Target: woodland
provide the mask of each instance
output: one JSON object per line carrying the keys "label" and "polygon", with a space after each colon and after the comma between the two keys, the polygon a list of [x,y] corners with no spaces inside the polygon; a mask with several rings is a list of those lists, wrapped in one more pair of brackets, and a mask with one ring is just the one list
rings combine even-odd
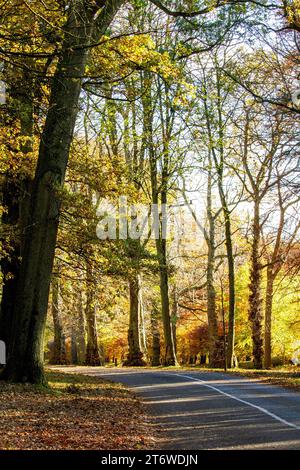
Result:
{"label": "woodland", "polygon": [[259,370],[300,364],[300,197],[299,193],[300,37],[300,0],[0,0],[0,128],[1,228],[0,237],[1,289],[0,338],[5,360],[0,368],[2,381],[46,385],[45,364],[138,367],[188,366],[218,369],[251,368]]}

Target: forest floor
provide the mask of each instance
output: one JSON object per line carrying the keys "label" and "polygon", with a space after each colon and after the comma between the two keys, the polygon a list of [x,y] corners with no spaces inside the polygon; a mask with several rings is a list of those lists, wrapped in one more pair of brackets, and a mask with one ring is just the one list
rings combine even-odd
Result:
{"label": "forest floor", "polygon": [[47,377],[50,388],[41,388],[27,384],[17,385],[0,381],[0,450],[62,450],[71,449],[104,450],[112,449],[119,450],[155,448],[154,430],[148,424],[148,419],[143,406],[133,393],[120,384],[111,382],[98,377],[84,376],[80,374],[70,374],[53,371],[47,371]]}

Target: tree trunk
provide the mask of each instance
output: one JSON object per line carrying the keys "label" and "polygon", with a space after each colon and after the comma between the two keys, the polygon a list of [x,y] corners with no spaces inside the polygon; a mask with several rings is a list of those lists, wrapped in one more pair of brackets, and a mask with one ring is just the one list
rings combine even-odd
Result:
{"label": "tree trunk", "polygon": [[[16,295],[18,281],[20,269],[20,258],[22,254],[22,232],[25,226],[28,213],[30,182],[29,177],[22,176],[17,179],[17,175],[8,173],[4,176],[4,183],[2,189],[3,195],[2,204],[6,209],[2,215],[2,224],[5,229],[5,233],[2,242],[4,254],[6,251],[8,255],[1,258],[1,269],[3,281],[0,315],[0,337],[6,344],[7,354],[7,358],[9,358],[12,340],[12,325],[14,302]],[[33,90],[34,84],[32,79],[24,72],[21,77],[11,84],[10,96],[12,105],[8,112],[14,117],[20,119],[21,135],[27,137],[26,142],[21,145],[21,150],[24,155],[32,151],[33,123]]]}
{"label": "tree trunk", "polygon": [[228,265],[228,274],[229,296],[228,321],[227,349],[227,364],[229,368],[235,367],[234,356],[235,330],[235,280],[234,257],[232,244],[231,231],[231,225],[230,216],[231,215],[227,214],[227,220],[225,223],[225,229],[226,245]]}
{"label": "tree trunk", "polygon": [[259,201],[255,199],[254,209],[253,232],[253,236],[251,254],[250,283],[249,287],[250,291],[249,300],[249,319],[251,323],[252,332],[254,367],[257,369],[262,369],[263,363],[263,350],[262,327],[262,310],[261,287],[261,269],[259,259],[260,228]]}
{"label": "tree trunk", "polygon": [[105,365],[102,356],[101,358],[98,342],[96,311],[97,307],[96,304],[95,291],[95,287],[93,283],[92,267],[87,261],[87,272],[86,295],[86,304],[85,313],[87,336],[87,342],[85,364],[92,366],[96,366]]}
{"label": "tree trunk", "polygon": [[227,258],[228,274],[229,301],[228,316],[228,325],[227,348],[227,365],[229,368],[234,367],[234,353],[235,331],[235,279],[234,258],[232,242],[230,213],[227,202],[226,197],[224,193],[223,186],[223,177],[218,173],[219,180],[218,184],[220,197],[222,206],[225,225],[225,241]]}
{"label": "tree trunk", "polygon": [[[18,227],[19,217],[19,199],[16,184],[7,176],[3,186],[3,197],[2,204],[6,209],[2,215],[2,226],[5,231],[2,241],[2,249],[6,255],[1,258],[1,269],[3,282],[0,317],[0,339],[5,342],[8,360],[11,343],[10,339],[12,331],[12,314],[20,266],[20,241],[16,232]],[[9,233],[13,229],[15,234]]]}
{"label": "tree trunk", "polygon": [[[228,323],[227,367],[233,367],[234,348],[235,336],[235,271],[233,249],[232,245],[231,224],[230,211],[228,205],[226,196],[223,185],[224,159],[224,126],[222,113],[221,84],[219,72],[217,69],[217,91],[219,99],[217,108],[218,132],[218,145],[215,146],[211,125],[212,125],[211,118],[207,105],[207,98],[204,99],[204,103],[208,133],[210,141],[214,165],[217,171],[218,183],[218,190],[222,208],[225,228],[225,241],[227,258],[228,274],[229,302]],[[217,155],[217,154],[219,154],[219,160]]]}
{"label": "tree trunk", "polygon": [[216,307],[216,294],[214,284],[214,268],[213,253],[210,247],[208,250],[207,277],[206,275],[207,285],[207,315],[208,323],[209,345],[209,361],[210,367],[214,368],[218,368],[223,367],[224,363],[223,351],[222,349],[221,338],[219,338],[218,327],[218,323]]}
{"label": "tree trunk", "polygon": [[272,317],[273,295],[274,279],[272,266],[267,271],[267,284],[266,288],[265,311],[265,318],[264,341],[264,366],[267,370],[272,367],[272,361],[271,357],[272,353],[272,338],[271,334],[272,330]]}
{"label": "tree trunk", "polygon": [[76,297],[76,304],[75,309],[77,310],[75,330],[76,334],[77,352],[77,358],[79,364],[84,364],[86,355],[85,329],[84,307],[83,306],[82,292],[80,289]]}
{"label": "tree trunk", "polygon": [[96,307],[88,303],[90,302],[91,296],[87,295],[87,304],[85,312],[87,329],[87,339],[86,354],[85,365],[96,366],[104,365],[104,361],[100,355],[100,350],[98,344],[98,340],[96,318]]}
{"label": "tree trunk", "polygon": [[142,278],[140,274],[138,274],[139,282],[138,302],[139,306],[139,320],[138,324],[139,326],[139,335],[140,347],[142,352],[145,358],[146,357],[147,359],[147,341],[146,334],[145,315],[143,298],[142,279]]}
{"label": "tree trunk", "polygon": [[215,267],[215,219],[212,210],[212,186],[211,163],[211,158],[209,158],[208,180],[207,185],[207,203],[208,235],[206,232],[206,241],[208,249],[207,260],[206,286],[207,296],[207,312],[209,341],[209,359],[210,367],[215,368],[223,367],[224,363],[224,359],[222,353],[221,341],[219,337],[218,328],[218,319],[216,305],[216,295],[214,279]]}
{"label": "tree trunk", "polygon": [[83,48],[81,44],[88,44],[92,38],[99,38],[105,31],[123,2],[115,0],[107,3],[97,18],[97,31],[92,32],[95,25],[95,6],[84,2],[76,2],[76,8],[72,7],[65,27],[65,38],[57,68],[52,83],[50,104],[41,140],[37,168],[30,203],[30,216],[24,238],[24,254],[22,260],[16,298],[14,303],[12,351],[4,372],[4,378],[19,382],[44,383],[43,362],[43,343],[51,274],[57,235],[59,210],[60,204],[56,189],[63,184],[77,113],[79,96],[89,48]]}
{"label": "tree trunk", "polygon": [[172,299],[172,305],[171,322],[171,326],[172,338],[174,350],[174,355],[177,356],[177,331],[178,311],[178,306],[177,289],[175,284],[173,288]]}
{"label": "tree trunk", "polygon": [[153,308],[151,316],[151,321],[152,343],[151,362],[151,366],[159,366],[160,364],[160,335],[158,319],[158,311],[157,306],[153,303]]}
{"label": "tree trunk", "polygon": [[[289,207],[290,200],[285,208],[281,190],[281,179],[279,178],[277,182],[278,198],[280,213],[279,223],[277,229],[274,248],[271,256],[270,263],[267,269],[267,283],[266,288],[265,311],[264,347],[264,365],[267,369],[272,367],[272,318],[273,300],[274,282],[283,264],[282,259],[279,259],[283,231],[285,223],[285,216],[286,208]],[[291,246],[290,242],[287,247],[287,254]],[[293,235],[293,239],[297,232],[297,228]]]}
{"label": "tree trunk", "polygon": [[59,275],[54,275],[52,282],[52,313],[54,329],[54,337],[53,354],[50,360],[51,364],[66,364],[66,350],[65,337],[63,329],[63,324],[61,316],[61,309],[62,305],[60,293],[60,282]]}
{"label": "tree trunk", "polygon": [[221,96],[222,80],[219,69],[217,67],[216,72],[218,97],[219,97],[217,108],[218,110],[218,135],[219,139],[218,148],[220,156],[219,166],[217,164],[218,174],[218,186],[225,224],[225,241],[227,258],[228,274],[229,303],[228,314],[227,357],[227,365],[229,368],[234,367],[234,353],[235,331],[235,271],[231,229],[231,216],[223,186],[223,175],[225,158],[224,151],[224,125],[222,111],[222,101]]}
{"label": "tree trunk", "polygon": [[129,350],[127,358],[123,365],[126,366],[144,366],[145,364],[143,357],[143,352],[141,351],[140,340],[139,318],[140,316],[140,277],[137,273],[137,275],[129,279],[130,308],[129,328],[128,333],[128,344]]}
{"label": "tree trunk", "polygon": [[78,349],[76,329],[73,326],[71,329],[71,364],[73,364],[78,365],[79,361],[78,356]]}
{"label": "tree trunk", "polygon": [[160,286],[161,302],[162,316],[164,336],[164,343],[163,364],[166,366],[175,365],[176,363],[175,348],[173,340],[170,315],[169,293],[168,272],[166,256],[166,245],[165,240],[161,239],[156,240],[157,251],[159,262]]}
{"label": "tree trunk", "polygon": [[[147,148],[149,153],[150,171],[153,217],[158,229],[155,232],[156,249],[159,265],[161,304],[162,317],[164,336],[164,348],[163,361],[164,365],[175,365],[177,361],[176,358],[171,326],[170,319],[169,290],[169,285],[167,259],[167,250],[165,234],[164,234],[167,222],[166,215],[168,171],[168,164],[164,163],[165,168],[163,170],[160,194],[161,194],[161,209],[162,213],[160,218],[158,206],[159,204],[158,178],[157,169],[157,158],[154,147],[153,138],[153,109],[151,91],[151,76],[145,72],[144,82],[145,88],[142,101],[143,107],[143,128],[144,144]],[[168,152],[165,147],[165,160],[166,162]],[[169,145],[164,141],[164,147]]]}

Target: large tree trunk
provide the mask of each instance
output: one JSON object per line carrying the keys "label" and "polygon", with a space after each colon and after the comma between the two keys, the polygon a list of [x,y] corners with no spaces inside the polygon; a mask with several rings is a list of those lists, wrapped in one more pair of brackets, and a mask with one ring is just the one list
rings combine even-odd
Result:
{"label": "large tree trunk", "polygon": [[[1,259],[1,269],[3,281],[0,315],[0,338],[6,343],[7,355],[7,359],[9,357],[11,348],[12,325],[14,302],[16,296],[20,267],[20,258],[22,254],[22,232],[25,226],[28,213],[28,209],[30,185],[29,177],[22,176],[17,179],[16,174],[6,173],[2,190],[3,194],[2,201],[2,205],[6,208],[2,215],[2,224],[4,229],[4,233],[2,241],[2,248],[5,255]],[[13,81],[10,92],[11,108],[9,112],[12,118],[20,119],[21,135],[28,137],[21,146],[21,150],[24,155],[32,151],[33,121],[33,81],[24,74],[19,80]]]}
{"label": "large tree trunk", "polygon": [[127,358],[123,365],[126,366],[144,366],[143,353],[141,349],[140,340],[140,331],[139,327],[140,311],[141,306],[140,303],[140,292],[141,286],[140,281],[140,277],[138,274],[130,279],[129,282],[130,314],[129,322],[128,339],[128,344],[129,350]]}
{"label": "large tree trunk", "polygon": [[24,238],[24,249],[16,297],[14,302],[12,351],[3,376],[11,381],[41,383],[45,382],[43,370],[43,343],[48,301],[50,281],[57,235],[59,211],[60,204],[56,189],[63,184],[77,113],[79,96],[89,48],[83,48],[81,44],[88,44],[92,38],[97,39],[106,29],[123,2],[115,0],[107,3],[98,17],[97,35],[93,30],[95,23],[95,4],[84,1],[77,2],[71,9],[65,28],[65,38],[60,57],[52,84],[49,109],[41,139],[38,162],[30,203],[30,216]]}
{"label": "large tree trunk", "polygon": [[261,369],[263,365],[263,349],[262,326],[262,309],[261,286],[261,269],[259,259],[260,227],[259,200],[255,200],[254,209],[253,232],[253,236],[251,252],[250,284],[249,287],[250,291],[249,300],[249,319],[251,323],[252,332],[254,367],[257,369]]}
{"label": "large tree trunk", "polygon": [[[5,254],[1,259],[1,269],[3,281],[3,285],[1,302],[0,321],[0,339],[5,342],[7,350],[7,357],[8,359],[11,342],[10,340],[12,327],[12,314],[20,266],[20,241],[17,232],[19,217],[19,199],[16,185],[11,178],[6,177],[3,187],[3,195],[2,204],[6,209],[2,215],[2,226],[4,229],[4,235],[2,240],[2,249]],[[13,235],[12,230],[16,231]]]}

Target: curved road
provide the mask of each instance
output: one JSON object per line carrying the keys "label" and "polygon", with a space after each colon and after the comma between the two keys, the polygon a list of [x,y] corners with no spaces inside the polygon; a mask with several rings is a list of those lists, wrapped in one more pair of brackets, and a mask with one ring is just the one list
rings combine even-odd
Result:
{"label": "curved road", "polygon": [[98,376],[127,385],[146,403],[150,417],[150,425],[159,426],[161,433],[160,448],[166,450],[237,449],[300,449],[300,393],[277,386],[264,384],[252,379],[212,372],[145,369],[113,369],[101,367],[67,367],[60,370]]}

